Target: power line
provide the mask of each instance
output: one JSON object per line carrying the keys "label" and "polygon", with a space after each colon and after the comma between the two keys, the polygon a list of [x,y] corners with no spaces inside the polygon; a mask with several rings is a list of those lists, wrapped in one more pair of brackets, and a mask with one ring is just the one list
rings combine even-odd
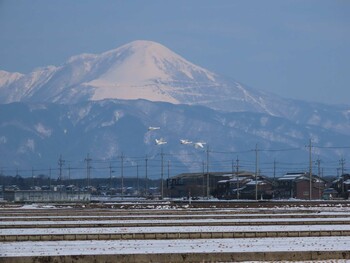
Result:
{"label": "power line", "polygon": [[313,148],[329,149],[350,149],[350,146],[321,146],[313,145]]}

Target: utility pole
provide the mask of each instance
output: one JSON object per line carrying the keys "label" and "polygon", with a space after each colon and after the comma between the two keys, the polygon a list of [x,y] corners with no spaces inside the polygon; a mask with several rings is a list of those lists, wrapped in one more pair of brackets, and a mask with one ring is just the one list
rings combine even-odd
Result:
{"label": "utility pole", "polygon": [[275,192],[276,178],[276,159],[274,159],[273,168],[273,199],[275,196],[274,197]]}
{"label": "utility pole", "polygon": [[[321,172],[321,176],[323,180],[324,177],[324,168],[322,167]],[[326,185],[327,184],[323,181],[322,180],[323,191],[325,189]]]}
{"label": "utility pole", "polygon": [[339,162],[339,163],[341,167],[341,177],[344,173],[345,168],[344,170],[345,163],[345,159],[342,157]]}
{"label": "utility pole", "polygon": [[256,144],[255,153],[256,160],[255,165],[255,199],[257,202],[258,198],[258,170],[259,172],[258,167],[258,144]]}
{"label": "utility pole", "polygon": [[137,195],[138,197],[140,192],[139,191],[139,166],[137,162],[136,164],[136,168],[137,182]]}
{"label": "utility pole", "polygon": [[320,182],[321,174],[321,166],[320,168],[321,161],[318,156],[318,160],[317,158],[316,162],[318,169],[318,177],[319,177],[318,181],[319,183],[317,184],[318,190],[318,195],[320,199],[321,196],[321,186],[320,188],[321,184]]}
{"label": "utility pole", "polygon": [[49,168],[49,188],[51,191],[51,165]]}
{"label": "utility pole", "polygon": [[207,194],[206,192],[207,196],[207,199],[209,199],[210,189],[210,183],[209,168],[209,145],[207,145],[206,155],[207,159],[206,168],[207,166]]}
{"label": "utility pole", "polygon": [[71,178],[71,168],[69,164],[68,169],[68,179],[70,182]]}
{"label": "utility pole", "polygon": [[114,171],[112,169],[112,165],[110,162],[109,169],[109,187],[111,190],[112,186],[112,174]]}
{"label": "utility pole", "polygon": [[341,168],[341,173],[340,177],[342,178],[342,194],[343,196],[345,191],[345,187],[344,183],[345,177],[343,177],[344,173],[345,159],[342,157],[339,162],[339,163],[341,167],[340,170]]}
{"label": "utility pole", "polygon": [[312,197],[312,142],[310,137],[309,144],[309,198],[311,201]]}
{"label": "utility pole", "polygon": [[234,160],[232,160],[231,165],[231,171],[232,177],[233,179],[234,171]]}
{"label": "utility pole", "polygon": [[171,191],[170,184],[170,160],[168,160],[167,165],[168,165],[167,168],[167,189],[168,197],[172,197],[170,195]]}
{"label": "utility pole", "polygon": [[87,178],[86,176],[87,182],[86,181],[87,185],[87,188],[91,187],[90,186],[90,181],[91,177],[90,176],[91,168],[91,164],[90,164],[92,160],[89,156],[89,153],[88,153],[86,159],[85,157],[86,167]]}
{"label": "utility pole", "polygon": [[124,193],[124,156],[122,152],[121,157],[121,197],[123,201]]}
{"label": "utility pole", "polygon": [[[231,169],[231,176],[232,180],[234,178],[233,176],[235,172],[234,171],[234,162],[232,158]],[[226,189],[226,193],[224,194],[229,195],[231,194],[231,189],[230,191],[231,187],[231,183],[230,181],[229,187],[230,188]],[[237,180],[237,176],[236,174],[236,178]],[[237,188],[236,190],[238,190]]]}
{"label": "utility pole", "polygon": [[34,173],[34,169],[32,166],[32,178],[33,190],[35,190],[35,180]]}
{"label": "utility pole", "polygon": [[203,160],[202,165],[202,195],[204,199],[205,196],[205,163]]}
{"label": "utility pole", "polygon": [[164,197],[164,190],[163,188],[164,184],[163,180],[164,182],[164,164],[163,162],[164,158],[163,147],[161,147],[161,199],[165,198]]}
{"label": "utility pole", "polygon": [[59,169],[59,174],[58,181],[62,181],[63,177],[62,179],[62,168],[65,162],[66,161],[62,159],[62,155],[61,154],[58,161]]}
{"label": "utility pole", "polygon": [[237,194],[236,192],[237,196],[237,201],[239,198],[239,175],[238,177],[239,171],[239,160],[237,155],[236,164],[236,171],[237,187]]}
{"label": "utility pole", "polygon": [[148,194],[148,157],[146,154],[145,163],[145,195],[147,198]]}
{"label": "utility pole", "polygon": [[167,169],[168,167],[167,172],[167,178],[170,179],[170,160],[168,160],[167,165],[168,163]]}
{"label": "utility pole", "polygon": [[[234,173],[235,175],[234,170],[234,160],[232,159],[231,167],[232,179],[234,178]],[[230,188],[226,189],[226,193],[224,194],[229,195],[231,191],[230,192],[231,187],[231,183],[230,181],[229,187]],[[236,174],[236,178],[237,180],[237,176]],[[235,189],[238,190],[238,189],[239,188]]]}

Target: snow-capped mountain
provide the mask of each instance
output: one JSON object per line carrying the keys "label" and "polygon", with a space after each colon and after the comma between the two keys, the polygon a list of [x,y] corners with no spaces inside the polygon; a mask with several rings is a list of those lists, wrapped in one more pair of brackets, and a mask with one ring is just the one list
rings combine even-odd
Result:
{"label": "snow-capped mountain", "polygon": [[84,54],[72,57],[62,66],[50,66],[35,70],[29,74],[11,73],[0,70],[0,103],[21,102],[41,102],[71,104],[86,101],[96,101],[106,99],[145,99],[151,101],[158,101],[176,104],[199,105],[206,106],[216,110],[231,112],[257,112],[285,118],[291,120],[313,125],[317,123],[323,127],[346,133],[350,130],[350,106],[332,106],[285,99],[280,98],[277,96],[249,88],[238,82],[226,79],[218,75],[191,63],[160,44],[149,41],[135,41],[115,49],[99,54]]}
{"label": "snow-capped mountain", "polygon": [[274,106],[276,100],[281,100],[275,96],[250,89],[235,81],[229,81],[216,74],[191,63],[162,45],[151,41],[135,41],[116,49],[99,54],[84,54],[72,57],[63,65],[57,67],[53,66],[37,69],[30,73],[25,75],[3,72],[0,76],[0,103],[7,103],[19,101],[36,102],[50,102],[71,104],[88,100],[119,99],[144,99],[152,101],[168,102],[176,104],[201,105],[224,111],[255,111],[280,116],[283,109]]}
{"label": "snow-capped mountain", "polygon": [[[0,151],[2,162],[13,166],[43,166],[58,162],[57,157],[61,152],[69,160],[83,159],[85,154],[89,152],[95,158],[102,160],[109,160],[128,150],[129,156],[159,156],[159,148],[154,146],[154,139],[163,136],[168,142],[166,151],[171,161],[196,172],[201,169],[204,154],[191,148],[185,148],[179,143],[179,139],[202,140],[219,152],[211,155],[212,165],[216,161],[222,166],[227,164],[227,156],[219,153],[250,150],[257,142],[263,149],[303,147],[311,137],[315,144],[325,147],[347,145],[350,140],[350,105],[329,105],[286,99],[250,88],[238,82],[227,79],[189,62],[160,44],[149,41],[136,41],[113,50],[98,54],[85,54],[72,57],[63,65],[37,69],[28,74],[12,73],[0,70]],[[316,149],[315,153],[326,159],[345,157],[350,153],[338,148],[329,151]],[[278,152],[278,159],[298,161],[305,159],[304,153],[298,155],[288,152]],[[161,132],[147,132],[147,126],[161,126]],[[268,161],[275,157],[268,152],[262,152]],[[251,161],[255,156],[249,156]]]}

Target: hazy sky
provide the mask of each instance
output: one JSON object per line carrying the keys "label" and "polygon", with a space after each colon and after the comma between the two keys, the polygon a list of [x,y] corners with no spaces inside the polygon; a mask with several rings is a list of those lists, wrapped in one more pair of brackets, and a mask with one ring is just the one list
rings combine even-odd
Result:
{"label": "hazy sky", "polygon": [[257,89],[273,92],[284,97],[331,103],[350,103],[350,0],[344,0],[178,0],[126,0],[120,1],[94,0],[56,0],[0,0],[0,70],[28,73],[37,67],[63,64],[70,56],[85,53],[100,53],[120,46],[134,40],[151,40],[161,43],[193,63]]}

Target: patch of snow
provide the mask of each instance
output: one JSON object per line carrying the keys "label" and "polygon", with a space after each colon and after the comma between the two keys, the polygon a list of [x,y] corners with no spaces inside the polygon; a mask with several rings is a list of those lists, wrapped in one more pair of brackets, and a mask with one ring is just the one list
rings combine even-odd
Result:
{"label": "patch of snow", "polygon": [[116,110],[118,111],[114,111],[113,117],[111,121],[105,122],[104,121],[101,125],[101,127],[105,127],[114,125],[117,122],[122,118],[124,117],[125,113],[122,111]]}
{"label": "patch of snow", "polygon": [[35,126],[35,130],[40,134],[45,137],[50,137],[52,133],[52,130],[51,129],[46,127],[41,123],[37,123]]}
{"label": "patch of snow", "polygon": [[48,205],[38,204],[32,203],[34,204],[27,204],[20,207],[18,208],[21,209],[46,209],[51,208],[56,209],[56,207],[52,205]]}
{"label": "patch of snow", "polygon": [[316,114],[313,114],[310,118],[307,123],[312,125],[316,125],[320,124],[321,120],[321,116],[320,115],[315,113]]}
{"label": "patch of snow", "polygon": [[17,81],[19,79],[25,75],[22,74],[17,72],[13,73],[1,70],[0,71],[0,87],[2,86],[9,85],[13,82]]}
{"label": "patch of snow", "polygon": [[73,56],[68,59],[67,63],[73,63],[77,61],[81,61],[90,59],[94,59],[98,56],[94,54],[84,53],[82,54]]}
{"label": "patch of snow", "polygon": [[28,150],[32,152],[36,151],[35,150],[35,143],[34,139],[30,139],[30,138],[26,140],[20,147],[18,151],[20,153],[24,153],[28,152]]}
{"label": "patch of snow", "polygon": [[[267,108],[267,106],[263,103],[257,99],[246,90],[241,84],[236,82],[236,87],[242,91],[244,95],[246,100],[250,100],[254,103],[258,105],[267,113],[272,116],[275,116],[275,114]],[[261,101],[261,98],[260,99]]]}
{"label": "patch of snow", "polygon": [[86,105],[88,106],[80,108],[78,113],[79,119],[79,120],[83,119],[89,114],[91,109],[91,105],[89,104]]}

